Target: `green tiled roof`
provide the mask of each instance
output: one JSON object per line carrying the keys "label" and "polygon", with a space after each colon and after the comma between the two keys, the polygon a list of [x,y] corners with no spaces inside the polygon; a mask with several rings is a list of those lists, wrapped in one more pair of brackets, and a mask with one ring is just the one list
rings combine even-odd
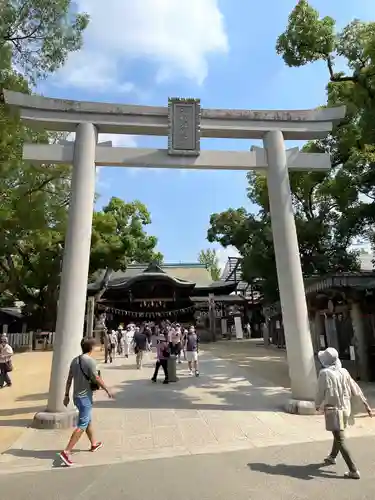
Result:
{"label": "green tiled roof", "polygon": [[[169,276],[178,280],[193,283],[198,287],[208,287],[213,284],[213,283],[210,273],[204,264],[194,263],[176,263],[172,264],[161,264],[159,272],[165,273]],[[150,264],[132,264],[124,271],[115,271],[111,273],[109,282],[115,282],[126,281],[139,275],[144,273],[149,268]],[[97,289],[101,284],[105,274],[105,270],[100,273],[98,273],[97,280],[89,285],[89,289]]]}

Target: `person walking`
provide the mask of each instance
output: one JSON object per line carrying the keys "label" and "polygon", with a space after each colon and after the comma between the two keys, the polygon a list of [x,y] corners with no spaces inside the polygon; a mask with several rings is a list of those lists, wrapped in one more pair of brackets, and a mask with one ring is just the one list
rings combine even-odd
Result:
{"label": "person walking", "polygon": [[91,445],[90,451],[95,452],[103,446],[103,442],[95,440],[92,421],[93,393],[99,389],[103,389],[107,394],[109,398],[114,398],[111,392],[106,386],[97,369],[96,362],[92,357],[95,340],[92,338],[86,338],[81,341],[82,354],[72,360],[70,367],[66,385],[65,395],[63,404],[67,407],[70,402],[70,389],[73,382],[73,401],[78,411],[78,419],[77,426],[73,432],[69,441],[66,447],[59,455],[64,464],[68,466],[74,465],[70,455],[80,439],[83,433],[86,433]]}
{"label": "person walking", "polygon": [[181,328],[178,324],[171,332],[171,354],[175,355],[178,361],[178,363],[181,363],[181,349],[182,351],[181,342],[182,336],[181,329]]}
{"label": "person walking", "polygon": [[146,333],[138,328],[135,333],[134,336],[133,341],[134,351],[136,355],[136,363],[137,369],[141,369],[142,367],[144,353],[147,349],[148,343],[148,338]]}
{"label": "person walking", "polygon": [[13,369],[12,358],[14,353],[12,348],[9,344],[8,339],[6,335],[2,335],[0,339],[0,388],[7,387],[12,387],[12,382],[9,374]]}
{"label": "person walking", "polygon": [[188,333],[188,329],[186,328],[184,328],[181,341],[181,348],[183,352],[184,359],[185,361],[187,360],[186,353],[186,344]]}
{"label": "person walking", "polygon": [[110,351],[109,354],[110,358],[110,362],[112,363],[116,356],[117,344],[118,339],[117,334],[118,333],[114,330],[111,330],[110,334],[109,332],[109,347]]}
{"label": "person walking", "polygon": [[149,353],[152,349],[152,330],[150,326],[145,326],[144,331],[145,334],[147,338],[147,347],[146,349]]}
{"label": "person walking", "polygon": [[170,355],[169,348],[169,344],[167,340],[167,334],[160,334],[158,343],[156,348],[157,350],[157,359],[155,367],[154,373],[151,379],[153,383],[157,383],[157,378],[160,367],[163,369],[165,378],[164,379],[163,384],[169,384],[168,369],[168,359]]}
{"label": "person walking", "polygon": [[132,341],[133,336],[130,329],[129,325],[126,327],[126,331],[125,329],[123,337],[124,347],[124,355],[127,359],[129,356],[130,352],[130,348]]}
{"label": "person walking", "polygon": [[119,355],[123,355],[124,351],[124,341],[123,339],[124,335],[124,331],[122,327],[122,325],[119,325],[117,332],[117,354]]}
{"label": "person walking", "polygon": [[107,329],[105,330],[104,331],[104,352],[105,362],[107,365],[108,361],[111,363],[112,363],[112,357],[111,344],[110,333],[108,329]]}
{"label": "person walking", "polygon": [[194,372],[196,377],[200,376],[199,375],[198,360],[198,337],[193,326],[191,326],[186,337],[185,348],[186,357],[188,364],[189,372],[192,376]]}
{"label": "person walking", "polygon": [[325,465],[332,465],[336,464],[336,458],[340,452],[349,470],[344,476],[351,479],[360,479],[360,473],[352,458],[350,453],[346,445],[344,432],[347,425],[354,423],[352,408],[352,402],[354,398],[358,398],[363,404],[369,416],[373,416],[372,411],[358,384],[354,381],[347,370],[343,368],[336,349],[330,347],[325,350],[318,353],[318,358],[322,366],[319,374],[317,395],[315,403],[317,411],[323,410],[325,418],[326,430],[332,432],[333,438],[333,443],[331,452],[324,461]]}

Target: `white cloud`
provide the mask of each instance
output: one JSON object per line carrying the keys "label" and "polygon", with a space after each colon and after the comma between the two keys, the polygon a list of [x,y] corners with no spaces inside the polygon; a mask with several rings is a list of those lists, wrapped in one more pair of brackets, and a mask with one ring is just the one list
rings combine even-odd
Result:
{"label": "white cloud", "polygon": [[73,54],[67,64],[58,75],[56,83],[78,87],[82,87],[115,92],[122,90],[128,92],[136,89],[130,82],[121,82],[119,69],[125,68],[133,60],[146,60],[156,65],[155,77],[157,82],[184,77],[201,85],[208,74],[208,57],[213,54],[226,54],[229,48],[223,17],[218,5],[218,0],[121,0],[77,0],[78,9],[86,12],[90,15],[91,21],[86,31],[84,49],[79,53]]}
{"label": "white cloud", "polygon": [[219,261],[219,266],[221,270],[222,271],[223,271],[229,257],[239,257],[240,255],[238,251],[235,247],[231,246],[230,246],[226,248],[220,247],[216,247],[216,251]]}
{"label": "white cloud", "polygon": [[81,90],[90,88],[94,90],[98,93],[108,92],[125,93],[136,92],[137,90],[132,82],[120,82],[116,67],[116,62],[110,59],[92,54],[87,50],[82,51],[71,54],[66,65],[51,80],[52,84],[58,87],[69,87]]}
{"label": "white cloud", "polygon": [[108,134],[99,134],[98,140],[99,142],[112,141],[112,146],[115,147],[129,147],[133,148],[138,146],[137,145],[136,139],[134,136],[130,135]]}

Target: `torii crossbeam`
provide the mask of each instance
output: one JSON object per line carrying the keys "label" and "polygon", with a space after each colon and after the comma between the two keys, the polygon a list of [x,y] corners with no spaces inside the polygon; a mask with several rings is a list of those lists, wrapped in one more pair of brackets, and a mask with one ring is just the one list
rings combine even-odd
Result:
{"label": "torii crossbeam", "polygon": [[[96,146],[95,155],[95,162],[97,166],[117,167],[182,169],[201,170],[247,170],[268,169],[267,157],[264,148],[253,147],[251,151],[236,151],[202,150],[197,157],[169,155],[168,150],[139,148],[115,147],[110,148],[108,143],[100,143]],[[74,153],[74,142],[66,142],[62,144],[26,144],[24,148],[23,159],[37,163],[50,163],[54,164],[65,163],[73,163]],[[319,153],[300,153],[298,147],[286,150],[288,169],[300,171],[311,170],[328,170],[331,165],[329,154]]]}

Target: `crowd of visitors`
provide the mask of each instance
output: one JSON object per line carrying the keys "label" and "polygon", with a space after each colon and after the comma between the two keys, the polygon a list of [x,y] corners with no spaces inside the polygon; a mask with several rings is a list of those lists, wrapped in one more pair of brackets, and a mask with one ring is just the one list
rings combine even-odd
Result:
{"label": "crowd of visitors", "polygon": [[101,342],[105,357],[105,363],[112,363],[116,356],[123,356],[127,358],[132,351],[136,356],[136,363],[137,369],[142,369],[144,353],[156,348],[157,358],[154,375],[151,381],[156,382],[160,366],[163,370],[165,375],[164,383],[168,384],[168,358],[172,355],[176,356],[177,362],[182,364],[182,355],[188,364],[190,375],[199,376],[198,359],[198,338],[196,334],[194,326],[185,327],[177,323],[172,323],[168,321],[163,321],[159,323],[150,323],[144,322],[140,324],[130,323],[125,327],[121,323],[116,331],[114,330],[109,331],[103,330],[101,337]]}

